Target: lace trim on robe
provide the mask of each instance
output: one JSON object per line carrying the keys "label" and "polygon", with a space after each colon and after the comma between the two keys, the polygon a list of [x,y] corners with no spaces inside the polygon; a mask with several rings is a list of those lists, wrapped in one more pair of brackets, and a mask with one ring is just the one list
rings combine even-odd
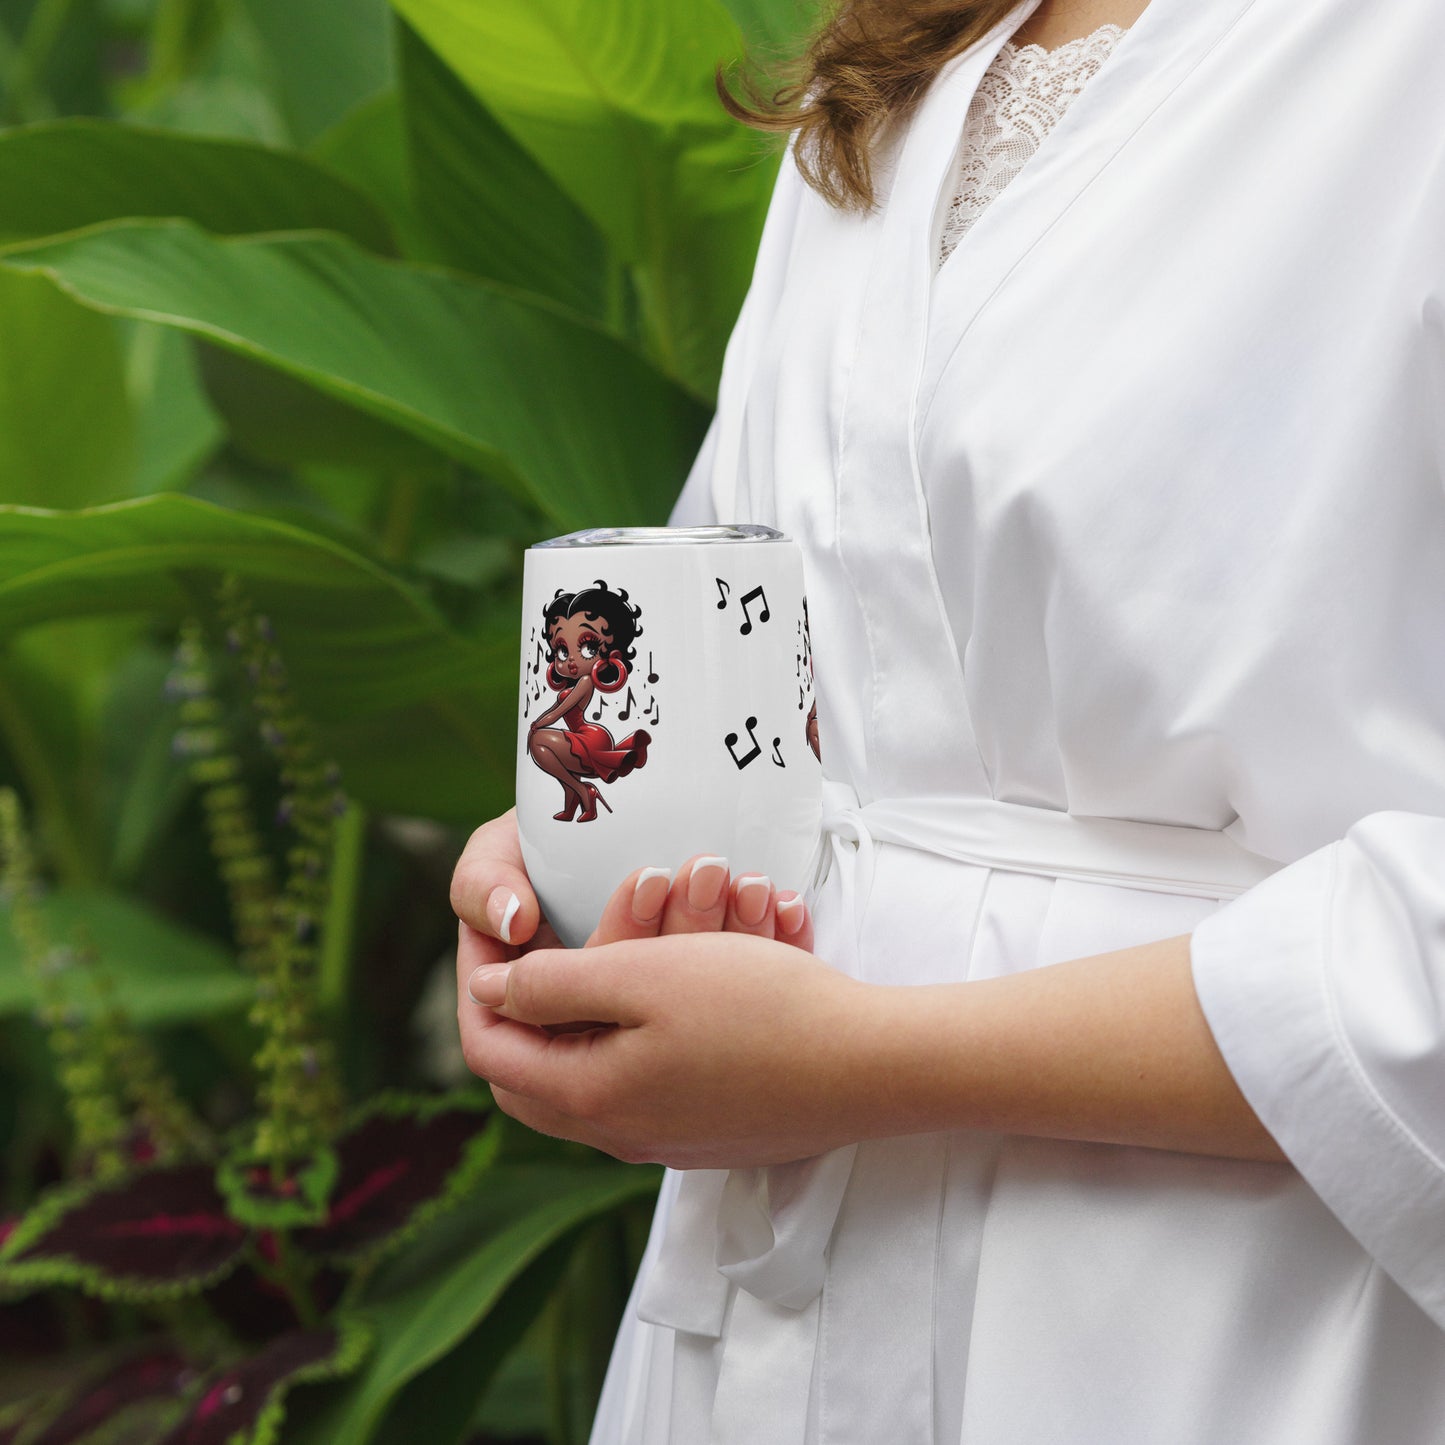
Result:
{"label": "lace trim on robe", "polygon": [[968,112],[955,173],[954,193],[940,238],[940,266],[983,211],[1018,174],[1049,132],[1109,57],[1124,29],[1112,23],[1054,49],[1006,42],[980,82]]}

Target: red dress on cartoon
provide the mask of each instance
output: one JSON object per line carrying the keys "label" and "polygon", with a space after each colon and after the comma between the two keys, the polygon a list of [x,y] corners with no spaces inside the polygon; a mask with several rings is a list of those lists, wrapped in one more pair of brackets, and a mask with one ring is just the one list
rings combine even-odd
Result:
{"label": "red dress on cartoon", "polygon": [[594,776],[609,783],[645,764],[650,734],[640,729],[616,743],[606,726],[585,720],[585,708],[578,704],[564,714],[565,736],[574,755],[582,765],[581,776]]}

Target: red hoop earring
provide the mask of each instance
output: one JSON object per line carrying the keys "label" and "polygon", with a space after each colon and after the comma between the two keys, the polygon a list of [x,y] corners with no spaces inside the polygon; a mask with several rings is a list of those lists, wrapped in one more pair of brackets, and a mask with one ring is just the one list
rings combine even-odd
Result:
{"label": "red hoop earring", "polygon": [[549,686],[555,691],[560,692],[565,691],[569,685],[567,680],[563,679],[556,671],[556,663],[553,659],[548,666],[547,678]]}
{"label": "red hoop earring", "polygon": [[[625,663],[620,652],[614,650],[606,658],[600,657],[594,662],[591,673],[595,686],[604,693],[613,693],[623,688],[629,674]],[[615,668],[617,674],[616,681],[612,683],[604,683],[599,676],[599,670],[609,664]]]}

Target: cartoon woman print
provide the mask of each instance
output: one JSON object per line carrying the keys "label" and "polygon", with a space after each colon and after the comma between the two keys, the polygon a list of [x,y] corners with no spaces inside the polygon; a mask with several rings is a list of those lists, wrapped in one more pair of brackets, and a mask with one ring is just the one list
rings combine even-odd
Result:
{"label": "cartoon woman print", "polygon": [[[640,609],[629,603],[624,588],[613,593],[600,578],[592,587],[570,594],[561,588],[544,610],[544,630],[549,649],[548,685],[563,696],[529,725],[529,753],[535,763],[562,784],[566,806],[553,817],[570,822],[580,803],[584,808],[577,821],[593,821],[597,816],[597,802],[613,811],[595,785],[583,780],[594,777],[610,783],[645,764],[651,734],[640,728],[617,743],[605,726],[585,720],[585,712],[596,691],[613,693],[625,686],[635,654],[633,642],[640,633]],[[549,725],[560,719],[566,724],[562,730]]]}

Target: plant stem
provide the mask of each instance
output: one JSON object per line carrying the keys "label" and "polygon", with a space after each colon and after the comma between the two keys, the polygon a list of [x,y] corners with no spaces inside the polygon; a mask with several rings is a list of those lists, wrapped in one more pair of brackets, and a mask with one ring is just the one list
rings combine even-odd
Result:
{"label": "plant stem", "polygon": [[92,885],[97,879],[97,870],[70,815],[60,781],[50,763],[37,732],[9,686],[0,686],[0,727],[41,818],[43,835],[49,839],[61,880],[69,886]]}
{"label": "plant stem", "polygon": [[76,0],[38,0],[23,37],[9,65],[6,80],[6,106],[11,122],[49,118],[54,112],[54,105],[39,84],[39,78],[48,62],[56,41],[70,15]]}
{"label": "plant stem", "polygon": [[279,1270],[265,1272],[286,1290],[301,1324],[308,1329],[318,1328],[323,1321],[306,1283],[298,1269],[287,1231],[278,1228],[273,1234],[276,1241]]}
{"label": "plant stem", "polygon": [[323,924],[318,972],[318,1004],[324,1019],[340,1023],[346,1011],[356,908],[362,881],[366,827],[365,810],[353,799],[348,799],[346,810],[337,821],[330,872],[328,904]]}
{"label": "plant stem", "polygon": [[421,476],[411,469],[398,473],[391,489],[381,536],[381,548],[384,558],[393,562],[405,560],[410,553],[422,484]]}

